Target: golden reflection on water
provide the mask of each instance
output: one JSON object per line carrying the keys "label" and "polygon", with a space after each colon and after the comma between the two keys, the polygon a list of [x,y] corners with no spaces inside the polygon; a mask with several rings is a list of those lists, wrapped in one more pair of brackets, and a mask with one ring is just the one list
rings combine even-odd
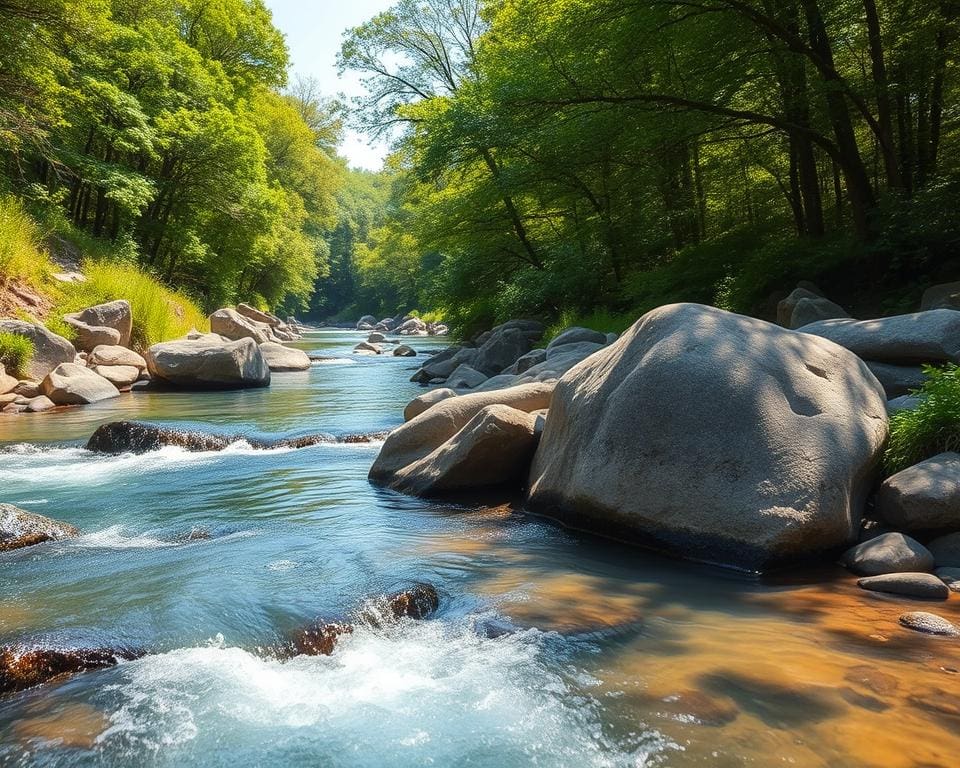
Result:
{"label": "golden reflection on water", "polygon": [[12,727],[13,736],[26,744],[36,742],[47,744],[55,744],[62,747],[89,750],[95,746],[97,737],[109,727],[110,723],[105,714],[91,705],[80,703],[65,703],[49,707],[37,705],[23,718],[16,722]]}

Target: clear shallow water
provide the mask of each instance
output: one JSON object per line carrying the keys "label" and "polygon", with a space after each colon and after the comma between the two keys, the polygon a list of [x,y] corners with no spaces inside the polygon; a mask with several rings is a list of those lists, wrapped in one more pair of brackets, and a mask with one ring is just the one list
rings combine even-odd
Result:
{"label": "clear shallow water", "polygon": [[[312,353],[338,357],[301,374],[277,374],[270,390],[238,393],[129,395],[98,406],[0,420],[0,500],[71,522],[83,530],[81,538],[0,555],[0,643],[38,639],[73,644],[123,644],[151,650],[145,659],[0,699],[0,765],[636,766],[641,765],[955,766],[960,747],[960,642],[911,635],[896,625],[898,613],[930,606],[862,594],[849,578],[832,571],[764,584],[572,534],[509,507],[458,507],[409,498],[369,486],[365,476],[379,445],[326,444],[300,450],[254,451],[240,443],[221,453],[190,454],[173,448],[142,456],[96,457],[78,448],[99,424],[124,417],[193,424],[230,431],[355,433],[378,431],[398,424],[403,405],[420,390],[408,381],[412,360],[350,357],[359,335],[329,331],[311,335],[302,346]],[[262,650],[316,617],[347,617],[365,598],[423,580],[438,586],[442,609],[433,619],[384,630],[360,628],[329,658],[301,658],[281,663]],[[956,600],[932,609],[960,622]],[[211,538],[187,541],[190,531],[205,531]]]}

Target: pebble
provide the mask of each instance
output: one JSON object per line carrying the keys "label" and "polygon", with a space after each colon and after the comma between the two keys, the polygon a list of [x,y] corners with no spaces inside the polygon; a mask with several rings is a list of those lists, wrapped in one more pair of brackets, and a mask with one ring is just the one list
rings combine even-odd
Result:
{"label": "pebble", "polygon": [[942,617],[928,612],[911,612],[903,614],[899,618],[900,624],[909,629],[920,632],[941,636],[960,637],[960,629],[950,622]]}

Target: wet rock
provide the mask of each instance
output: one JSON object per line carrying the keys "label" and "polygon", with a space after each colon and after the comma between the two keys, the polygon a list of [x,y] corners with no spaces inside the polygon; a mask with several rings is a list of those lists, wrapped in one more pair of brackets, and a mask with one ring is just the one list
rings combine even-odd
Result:
{"label": "wet rock", "polygon": [[862,589],[922,599],[939,600],[946,600],[949,596],[949,590],[939,578],[930,573],[891,573],[882,575],[862,578],[858,580],[858,584]]}
{"label": "wet rock", "polygon": [[921,544],[910,537],[900,533],[886,533],[849,549],[842,557],[840,562],[857,575],[874,576],[893,573],[920,572],[931,572],[934,566],[934,556]]}
{"label": "wet rock", "polygon": [[537,444],[536,417],[532,414],[503,405],[493,404],[483,408],[460,431],[427,455],[395,472],[386,484],[389,488],[414,495],[427,496],[475,488],[504,486],[521,480],[526,474]]}
{"label": "wet rock", "polygon": [[939,615],[927,612],[910,612],[899,616],[899,623],[906,628],[923,633],[942,636],[960,637],[960,629],[950,622]]}
{"label": "wet rock", "polygon": [[960,362],[960,312],[948,309],[937,309],[924,312],[862,321],[842,319],[821,321],[801,328],[802,332],[829,339],[853,352],[863,359],[904,365],[943,362]]}
{"label": "wet rock", "polygon": [[754,319],[695,304],[674,304],[648,312],[612,345],[595,352],[561,376],[550,406],[550,415],[531,470],[528,507],[568,525],[647,544],[681,555],[753,570],[813,556],[853,541],[887,433],[885,399],[880,385],[859,359],[835,344]]}
{"label": "wet rock", "polygon": [[386,337],[381,333],[377,332],[373,332],[367,337],[367,342],[371,344],[378,344],[384,342]]}
{"label": "wet rock", "polygon": [[[418,584],[411,588],[370,602],[359,612],[358,620],[369,626],[378,627],[395,623],[405,618],[417,620],[425,618],[437,610],[439,606],[439,597],[434,587],[428,584]],[[295,632],[291,640],[290,655],[327,656],[332,654],[340,638],[354,632],[354,624],[341,621],[335,622],[318,622]]]}
{"label": "wet rock", "polygon": [[402,344],[395,347],[392,354],[397,357],[417,357],[417,352],[413,348],[404,344]]}
{"label": "wet rock", "polygon": [[437,403],[450,398],[458,396],[454,390],[447,388],[438,388],[419,396],[408,403],[404,410],[404,422],[410,421],[424,412]]}
{"label": "wet rock", "polygon": [[960,568],[960,531],[943,536],[937,538],[929,542],[928,547],[934,557],[936,566],[941,567],[953,567]]}
{"label": "wet rock", "polygon": [[955,691],[947,691],[937,688],[912,694],[908,700],[911,705],[943,719],[953,727],[960,726],[960,698]]}
{"label": "wet rock", "polygon": [[129,302],[122,299],[87,308],[81,312],[64,315],[64,321],[74,328],[77,336],[77,347],[81,350],[89,352],[99,345],[118,345],[126,347],[130,346],[133,323],[132,312]]}
{"label": "wet rock", "polygon": [[72,343],[66,339],[50,331],[41,325],[15,320],[0,320],[0,332],[12,333],[30,340],[34,347],[34,353],[24,372],[32,379],[40,381],[60,364],[74,362],[77,353]]}
{"label": "wet rock", "polygon": [[142,371],[147,370],[147,363],[144,357],[125,347],[117,345],[100,345],[93,349],[87,359],[87,365],[92,368],[98,366],[119,366],[134,367]]}
{"label": "wet rock", "polygon": [[935,576],[943,581],[950,591],[956,592],[960,592],[960,567],[944,567],[938,568],[934,571]]}
{"label": "wet rock", "polygon": [[247,338],[236,341],[223,341],[216,335],[211,334],[195,339],[160,343],[150,347],[145,356],[150,374],[153,378],[174,386],[195,389],[224,389],[262,387],[270,385],[270,369],[256,342]]}
{"label": "wet rock", "polygon": [[356,345],[353,350],[354,353],[363,354],[380,355],[382,352],[381,348],[376,344],[374,344],[364,341]]}
{"label": "wet rock", "polygon": [[106,379],[84,366],[72,363],[62,363],[43,380],[40,387],[42,393],[58,405],[70,405],[89,404],[117,397],[119,392],[116,386]]}
{"label": "wet rock", "polygon": [[526,412],[531,412],[549,407],[553,385],[536,383],[492,392],[472,393],[443,400],[434,404],[427,410],[390,433],[370,471],[370,479],[374,482],[387,485],[398,471],[426,457],[463,429],[487,405],[501,404]]}
{"label": "wet rock", "polygon": [[12,505],[0,503],[0,551],[9,551],[33,545],[47,541],[73,538],[79,535],[79,530],[72,525],[22,510]]}
{"label": "wet rock", "polygon": [[260,351],[272,372],[290,372],[307,370],[312,366],[309,356],[301,350],[273,342],[260,343]]}
{"label": "wet rock", "polygon": [[38,685],[67,677],[80,672],[111,667],[123,660],[139,658],[144,653],[125,649],[102,648],[86,649],[67,649],[9,646],[0,648],[0,694],[24,690]]}
{"label": "wet rock", "polygon": [[867,366],[880,382],[884,388],[888,401],[904,396],[921,387],[926,382],[927,378],[920,366],[906,366],[866,361]]}

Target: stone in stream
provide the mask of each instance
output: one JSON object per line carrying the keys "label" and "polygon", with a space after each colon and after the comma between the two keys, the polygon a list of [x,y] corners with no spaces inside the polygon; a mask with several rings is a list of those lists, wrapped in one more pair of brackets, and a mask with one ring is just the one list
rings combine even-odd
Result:
{"label": "stone in stream", "polygon": [[910,612],[899,616],[899,623],[906,628],[923,633],[942,636],[960,637],[960,629],[941,616],[927,612]]}
{"label": "stone in stream", "polygon": [[397,357],[416,357],[418,353],[412,347],[402,344],[395,347],[392,354]]}
{"label": "stone in stream", "polygon": [[533,383],[493,392],[473,393],[446,399],[434,404],[427,410],[390,433],[369,473],[370,481],[388,486],[400,470],[419,461],[430,454],[457,434],[479,413],[488,405],[502,404],[524,412],[530,412],[548,408],[554,388],[552,384]]}
{"label": "stone in stream", "polygon": [[892,573],[862,578],[858,580],[858,586],[866,590],[922,599],[939,600],[946,600],[949,596],[949,588],[936,576],[927,572],[917,573]]}
{"label": "stone in stream", "polygon": [[960,453],[946,452],[933,457],[901,471],[886,479],[881,486],[876,498],[876,511],[882,519],[898,529],[912,531],[960,530]]}
{"label": "stone in stream", "polygon": [[0,503],[0,552],[18,549],[48,541],[73,538],[79,535],[79,530],[70,524],[25,511],[9,504]]}
{"label": "stone in stream", "polygon": [[273,342],[260,343],[260,350],[272,372],[291,372],[308,370],[311,366],[310,358],[304,351]]}
{"label": "stone in stream", "polygon": [[413,495],[428,496],[486,487],[500,487],[515,483],[519,484],[526,473],[537,444],[537,416],[505,405],[494,404],[483,407],[460,431],[429,454],[395,472],[386,484],[389,488]]}
{"label": "stone in stream", "polygon": [[650,311],[611,345],[594,352],[562,375],[549,406],[551,412],[530,473],[528,507],[568,525],[648,545],[685,557],[754,570],[813,557],[853,541],[887,435],[886,399],[881,387],[860,359],[834,343],[755,319],[696,304],[674,304]]}
{"label": "stone in stream", "polygon": [[357,354],[374,355],[382,355],[382,350],[378,344],[371,343],[367,341],[364,341],[359,343],[354,347],[353,352]]}
{"label": "stone in stream", "polygon": [[841,563],[854,573],[866,576],[873,576],[894,573],[919,572],[931,572],[934,566],[934,558],[929,550],[913,538],[897,532],[890,532],[875,537],[851,548],[841,557]]}
{"label": "stone in stream", "polygon": [[0,331],[14,334],[27,339],[33,344],[34,353],[24,372],[31,379],[40,381],[61,363],[73,363],[78,353],[70,341],[50,331],[41,325],[17,320],[5,319],[0,321]]}
{"label": "stone in stream", "polygon": [[155,379],[177,387],[196,389],[225,389],[269,386],[271,380],[269,367],[256,342],[248,338],[235,341],[224,341],[215,334],[204,334],[195,338],[156,344],[149,348],[145,356],[151,376]]}
{"label": "stone in stream", "polygon": [[41,393],[58,405],[71,405],[90,404],[117,397],[120,391],[113,383],[84,366],[72,363],[62,363],[43,380],[40,387]]}
{"label": "stone in stream", "polygon": [[[358,620],[367,626],[378,627],[395,623],[405,618],[417,620],[424,619],[439,608],[439,597],[434,587],[428,584],[418,584],[411,588],[367,603],[359,613]],[[335,622],[319,622],[297,630],[292,636],[289,650],[284,655],[305,655],[310,656],[331,655],[340,637],[350,634],[354,631],[354,624],[348,622],[339,621]]]}
{"label": "stone in stream", "polygon": [[282,325],[282,321],[277,317],[271,314],[263,312],[245,303],[239,303],[236,309],[237,313],[249,319],[274,328]]}
{"label": "stone in stream", "polygon": [[26,404],[26,411],[30,413],[41,413],[51,410],[57,406],[50,398],[40,394],[38,397],[30,398]]}
{"label": "stone in stream", "polygon": [[45,683],[64,678],[80,672],[111,667],[124,660],[131,660],[144,656],[143,652],[128,649],[98,648],[65,649],[24,646],[0,646],[0,694],[24,690]]}

